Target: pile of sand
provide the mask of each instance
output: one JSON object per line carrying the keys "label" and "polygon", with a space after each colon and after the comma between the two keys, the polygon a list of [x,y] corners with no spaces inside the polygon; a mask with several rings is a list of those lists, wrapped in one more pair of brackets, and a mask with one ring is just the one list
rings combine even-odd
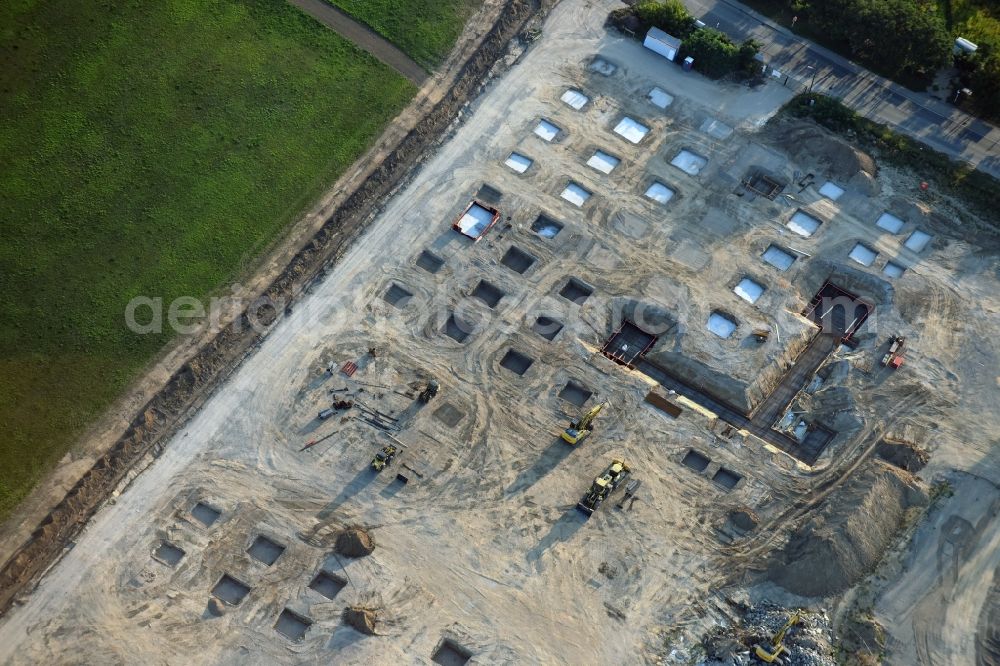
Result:
{"label": "pile of sand", "polygon": [[357,558],[366,556],[372,553],[375,547],[374,541],[366,531],[359,527],[352,527],[341,532],[338,536],[335,545],[335,549],[338,554],[348,557]]}
{"label": "pile of sand", "polygon": [[799,596],[822,597],[838,593],[853,585],[870,572],[885,553],[902,525],[907,508],[927,504],[927,495],[914,478],[906,472],[878,461],[871,461],[856,472],[852,478],[830,495],[809,521],[792,534],[785,548],[774,557],[768,568],[768,577],[774,582]]}
{"label": "pile of sand", "polygon": [[877,174],[877,167],[872,157],[814,123],[791,119],[787,119],[772,126],[768,131],[775,146],[788,154],[793,162],[814,167],[816,173],[822,173],[843,185],[850,182],[854,186],[874,185],[874,179]]}
{"label": "pile of sand", "polygon": [[343,619],[344,623],[361,633],[368,635],[376,635],[375,629],[377,617],[375,610],[361,607],[349,607],[344,610]]}

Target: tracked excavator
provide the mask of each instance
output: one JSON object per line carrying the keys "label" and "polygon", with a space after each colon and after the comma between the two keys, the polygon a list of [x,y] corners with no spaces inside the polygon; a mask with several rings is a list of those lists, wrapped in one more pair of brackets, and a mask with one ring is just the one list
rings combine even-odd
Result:
{"label": "tracked excavator", "polygon": [[754,646],[755,654],[757,658],[765,663],[783,664],[781,657],[789,651],[784,645],[783,641],[787,632],[801,619],[799,613],[795,613],[790,616],[788,620],[771,639],[771,645],[762,645],[758,644]]}
{"label": "tracked excavator", "polygon": [[603,501],[609,498],[616,488],[626,480],[631,475],[631,468],[622,460],[614,459],[608,467],[596,478],[587,492],[577,505],[577,509],[590,517]]}
{"label": "tracked excavator", "polygon": [[562,439],[568,443],[574,445],[578,443],[593,431],[593,421],[602,410],[606,403],[601,403],[594,407],[576,421],[572,421],[562,434]]}

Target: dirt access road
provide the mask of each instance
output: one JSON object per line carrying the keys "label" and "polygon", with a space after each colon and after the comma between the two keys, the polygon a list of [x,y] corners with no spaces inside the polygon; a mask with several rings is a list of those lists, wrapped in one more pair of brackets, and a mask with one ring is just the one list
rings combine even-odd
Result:
{"label": "dirt access road", "polygon": [[393,44],[339,9],[321,0],[288,0],[293,4],[356,45],[391,67],[418,86],[423,85],[429,74],[405,53]]}

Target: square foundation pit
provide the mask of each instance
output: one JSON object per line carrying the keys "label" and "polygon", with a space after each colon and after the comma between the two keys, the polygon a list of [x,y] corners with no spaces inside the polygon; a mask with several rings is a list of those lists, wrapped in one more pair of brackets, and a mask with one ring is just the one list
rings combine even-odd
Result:
{"label": "square foundation pit", "polygon": [[563,102],[575,110],[579,111],[583,109],[585,105],[589,102],[589,97],[579,90],[571,88],[565,91],[560,98],[562,102]]}
{"label": "square foundation pit", "polygon": [[721,466],[711,479],[718,485],[728,491],[734,489],[742,479],[742,477],[731,470],[722,467]]}
{"label": "square foundation pit", "polygon": [[510,349],[504,356],[500,363],[501,366],[519,376],[523,376],[535,361],[531,358],[512,349]]}
{"label": "square foundation pit", "polygon": [[798,209],[792,216],[786,226],[789,230],[798,235],[807,238],[811,236],[820,228],[821,224],[820,220]]}
{"label": "square foundation pit", "polygon": [[694,450],[694,449],[690,449],[681,461],[683,465],[699,473],[701,473],[705,471],[711,462],[709,458]]}
{"label": "square foundation pit", "polygon": [[433,253],[427,250],[423,250],[418,257],[415,265],[428,273],[435,274],[444,266],[445,261]]}
{"label": "square foundation pit", "polygon": [[900,278],[904,273],[906,269],[902,266],[893,262],[887,262],[882,271],[883,274],[890,278]]}
{"label": "square foundation pit", "polygon": [[708,159],[689,150],[683,149],[671,160],[670,164],[691,176],[697,176],[708,165]]}
{"label": "square foundation pit", "polygon": [[183,549],[165,540],[161,540],[153,553],[153,558],[162,563],[170,567],[174,567],[182,560],[186,553]]}
{"label": "square foundation pit", "polygon": [[750,278],[744,277],[736,286],[733,291],[742,299],[751,304],[755,304],[759,299],[765,290],[764,286]]}
{"label": "square foundation pit", "polygon": [[413,294],[398,284],[393,282],[383,295],[383,299],[391,305],[399,309],[405,308],[413,296]]}
{"label": "square foundation pit", "polygon": [[551,142],[557,138],[561,130],[558,126],[545,119],[541,119],[534,129],[534,134],[540,138],[547,142]]}
{"label": "square foundation pit", "polygon": [[341,590],[347,585],[347,581],[340,577],[321,570],[316,575],[309,584],[308,587],[328,599],[334,599]]}
{"label": "square foundation pit", "polygon": [[589,70],[600,74],[604,76],[612,76],[617,70],[617,65],[599,56],[595,56],[592,60],[588,68]]}
{"label": "square foundation pit", "polygon": [[532,330],[539,335],[547,340],[552,341],[559,333],[563,327],[562,323],[549,317],[543,316],[539,316],[532,326]]}
{"label": "square foundation pit", "polygon": [[233,606],[238,606],[249,593],[251,590],[250,586],[235,578],[228,574],[224,574],[212,589],[211,594],[228,605]]}
{"label": "square foundation pit", "polygon": [[876,226],[892,234],[898,234],[904,225],[903,220],[887,212],[883,212],[876,221]]}
{"label": "square foundation pit", "polygon": [[556,237],[564,227],[563,224],[544,214],[539,214],[531,226],[531,230],[541,237],[547,239],[551,239]]}
{"label": "square foundation pit", "polygon": [[517,173],[525,173],[530,168],[533,163],[531,159],[526,156],[516,152],[512,152],[503,163],[508,167]]}
{"label": "square foundation pit", "polygon": [[850,259],[864,266],[869,267],[874,263],[878,255],[876,251],[862,243],[857,243],[848,255]]}
{"label": "square foundation pit", "polygon": [[504,255],[501,260],[501,264],[519,274],[524,274],[536,261],[535,257],[515,246],[511,246]]}
{"label": "square foundation pit", "polygon": [[247,550],[247,553],[255,560],[271,567],[278,559],[285,550],[285,546],[278,543],[262,535],[258,535]]}
{"label": "square foundation pit", "polygon": [[279,616],[274,626],[275,630],[283,636],[295,642],[300,642],[304,639],[309,627],[313,624],[312,620],[285,607]]}
{"label": "square foundation pit", "polygon": [[586,163],[590,167],[604,174],[610,174],[620,163],[620,159],[601,150],[596,150]]}
{"label": "square foundation pit", "polygon": [[771,243],[762,255],[762,260],[766,263],[776,268],[780,271],[784,272],[788,270],[796,260],[796,256],[790,252],[783,249]]}
{"label": "square foundation pit", "polygon": [[437,649],[432,656],[432,662],[441,666],[463,666],[472,658],[472,653],[468,650],[454,642],[446,639],[441,644]]}
{"label": "square foundation pit", "polygon": [[918,230],[913,231],[904,243],[905,247],[913,252],[918,253],[924,250],[933,238],[930,234],[918,229]]}
{"label": "square foundation pit", "polygon": [[203,526],[207,528],[212,526],[221,516],[221,512],[213,507],[203,502],[197,502],[191,510],[191,516]]}
{"label": "square foundation pit", "polygon": [[560,195],[563,199],[581,208],[593,194],[577,183],[570,181],[563,190]]}
{"label": "square foundation pit", "polygon": [[585,283],[575,278],[570,278],[564,286],[559,292],[560,296],[581,306],[593,293],[594,289]]}
{"label": "square foundation pit", "polygon": [[578,407],[582,407],[594,395],[591,391],[575,381],[569,381],[559,393],[560,398]]}
{"label": "square foundation pit", "polygon": [[649,133],[650,128],[630,117],[624,116],[612,130],[617,134],[633,144],[638,144]]}
{"label": "square foundation pit", "polygon": [[708,330],[720,338],[727,339],[731,337],[738,327],[738,323],[731,317],[719,311],[713,311],[708,318],[707,326]]}
{"label": "square foundation pit", "polygon": [[494,285],[482,279],[474,289],[471,294],[471,296],[480,300],[492,309],[496,307],[505,295],[503,291]]}
{"label": "square foundation pit", "polygon": [[453,428],[457,426],[466,415],[454,405],[450,403],[443,403],[433,414],[434,418],[449,428]]}
{"label": "square foundation pit", "polygon": [[845,193],[845,189],[838,185],[832,181],[827,181],[819,188],[819,194],[833,201],[837,201]]}
{"label": "square foundation pit", "polygon": [[662,183],[658,181],[654,181],[646,190],[644,194],[645,197],[659,204],[665,204],[669,202],[675,194],[673,190]]}
{"label": "square foundation pit", "polygon": [[462,318],[458,317],[453,312],[449,317],[445,323],[442,332],[447,336],[459,343],[464,343],[474,330],[474,326]]}
{"label": "square foundation pit", "polygon": [[664,110],[670,106],[674,99],[674,97],[665,91],[658,87],[653,87],[647,94],[647,98],[653,105],[662,110]]}

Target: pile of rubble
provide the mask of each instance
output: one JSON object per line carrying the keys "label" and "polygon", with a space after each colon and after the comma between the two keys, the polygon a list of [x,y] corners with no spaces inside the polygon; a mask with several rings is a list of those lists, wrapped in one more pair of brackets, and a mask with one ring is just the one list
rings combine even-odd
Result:
{"label": "pile of rubble", "polygon": [[[703,641],[706,657],[703,666],[745,666],[759,662],[753,655],[755,645],[769,646],[771,640],[796,610],[764,602],[759,604],[747,604],[743,606],[744,612],[739,626],[722,627],[705,637]],[[799,611],[800,619],[786,634],[783,643],[788,651],[780,657],[783,666],[835,666],[836,662],[833,656],[831,622],[825,612]]]}

